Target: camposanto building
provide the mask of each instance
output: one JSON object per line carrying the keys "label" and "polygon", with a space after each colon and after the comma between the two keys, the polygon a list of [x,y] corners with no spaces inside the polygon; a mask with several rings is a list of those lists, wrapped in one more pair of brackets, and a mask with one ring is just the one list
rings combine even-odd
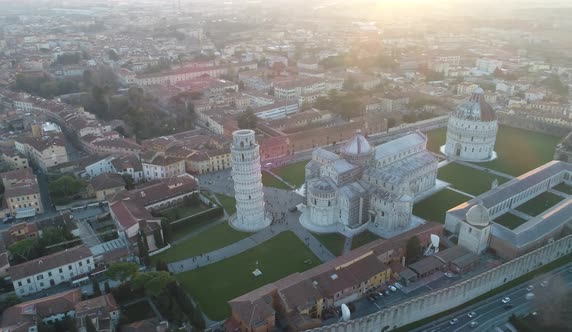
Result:
{"label": "camposanto building", "polygon": [[359,132],[341,148],[339,155],[320,148],[313,152],[312,159],[306,166],[306,205],[300,218],[302,225],[314,231],[331,232],[356,229],[365,226],[385,232],[393,232],[407,229],[410,225],[414,196],[435,187],[438,160],[426,150],[427,138],[423,133],[416,132],[373,148]]}
{"label": "camposanto building", "polygon": [[271,219],[266,216],[260,163],[259,146],[255,140],[255,132],[252,130],[238,130],[233,133],[233,141],[231,149],[232,167],[232,176],[234,183],[236,206],[237,211],[230,221],[233,227],[245,231],[256,231],[264,228],[271,224]]}
{"label": "camposanto building", "polygon": [[448,157],[461,160],[474,162],[495,160],[497,156],[494,149],[498,127],[496,114],[492,107],[485,100],[485,95],[483,89],[479,87],[475,89],[467,101],[459,105],[454,113],[450,116],[447,128],[446,144],[441,147],[441,152]]}

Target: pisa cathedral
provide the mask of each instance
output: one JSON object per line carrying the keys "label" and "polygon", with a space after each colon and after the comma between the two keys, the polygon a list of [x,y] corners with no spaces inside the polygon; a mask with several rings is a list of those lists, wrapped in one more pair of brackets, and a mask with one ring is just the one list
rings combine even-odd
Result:
{"label": "pisa cathedral", "polygon": [[433,188],[436,182],[438,159],[426,150],[427,137],[419,131],[373,148],[359,131],[341,148],[340,155],[320,148],[313,152],[312,159],[305,167],[306,193],[307,204],[300,218],[302,225],[311,230],[319,232],[330,232],[359,229],[363,226],[373,231],[388,232],[395,232],[408,229],[411,223],[412,211],[415,196]]}

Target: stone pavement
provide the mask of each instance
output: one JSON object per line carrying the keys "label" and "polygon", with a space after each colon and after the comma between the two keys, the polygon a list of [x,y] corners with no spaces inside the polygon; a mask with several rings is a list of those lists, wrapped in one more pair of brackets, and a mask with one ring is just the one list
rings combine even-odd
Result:
{"label": "stone pavement", "polygon": [[81,220],[76,223],[78,227],[80,237],[83,243],[89,247],[93,247],[100,244],[101,243],[95,232],[87,220]]}
{"label": "stone pavement", "polygon": [[352,249],[352,247],[353,237],[346,237],[344,243],[343,252],[342,250],[342,255],[347,253],[351,251]]}

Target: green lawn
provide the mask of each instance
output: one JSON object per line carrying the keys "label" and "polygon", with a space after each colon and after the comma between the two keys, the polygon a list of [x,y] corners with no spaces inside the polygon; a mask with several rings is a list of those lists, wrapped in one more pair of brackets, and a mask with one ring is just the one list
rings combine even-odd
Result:
{"label": "green lawn", "polygon": [[325,247],[333,254],[337,256],[341,255],[343,251],[345,241],[345,237],[338,233],[331,233],[329,234],[313,234],[315,238],[319,240],[322,244]]}
{"label": "green lawn", "polygon": [[440,153],[440,147],[445,144],[446,138],[446,127],[442,128],[440,128],[432,130],[426,133],[428,137],[428,141],[427,148],[428,150],[436,153]]}
{"label": "green lawn", "polygon": [[[288,231],[282,233],[267,241],[253,248],[235,256],[199,269],[178,274],[176,276],[183,286],[198,302],[201,308],[210,319],[217,320],[222,320],[229,317],[231,313],[227,301],[274,281],[278,280],[295,272],[301,272],[320,264],[319,259],[298,239],[294,233]],[[256,277],[251,273],[256,267],[256,261],[263,275]]]}
{"label": "green lawn", "polygon": [[438,169],[438,178],[443,181],[451,183],[453,187],[464,192],[477,196],[491,189],[491,184],[497,178],[499,185],[509,180],[507,178],[501,177],[466,166],[455,163],[451,163]]}
{"label": "green lawn", "polygon": [[[515,176],[518,176],[543,164],[552,160],[555,146],[559,142],[559,138],[548,135],[522,129],[514,128],[506,126],[500,126],[496,141],[495,150],[498,154],[499,158],[493,161],[484,163],[479,163],[479,165],[486,167]],[[446,128],[440,128],[427,133],[429,139],[428,146],[429,151],[439,152],[439,147],[445,143],[446,137]]]}
{"label": "green lawn", "polygon": [[352,250],[356,248],[360,247],[368,243],[378,239],[380,238],[379,236],[367,230],[353,237],[352,242]]}
{"label": "green lawn", "polygon": [[558,203],[564,199],[557,195],[553,194],[549,192],[545,192],[521,205],[516,208],[516,210],[520,211],[534,217],[540,214]]}
{"label": "green lawn", "polygon": [[229,215],[232,215],[236,213],[236,201],[234,197],[232,197],[220,194],[215,194],[218,199],[221,203],[223,207]]}
{"label": "green lawn", "polygon": [[571,195],[572,195],[572,186],[570,186],[564,183],[562,183],[552,188],[563,193],[565,193]]}
{"label": "green lawn", "polygon": [[172,240],[175,241],[185,236],[190,233],[195,231],[204,226],[209,224],[219,219],[217,218],[215,219],[201,219],[203,220],[188,222],[190,221],[183,221],[177,224],[177,228],[176,232],[172,232]]}
{"label": "green lawn", "polygon": [[129,323],[146,319],[155,317],[155,315],[147,300],[145,300],[130,305],[122,308],[122,314],[126,316]]}
{"label": "green lawn", "polygon": [[448,189],[444,189],[429,197],[415,204],[413,208],[413,213],[414,215],[427,220],[442,223],[444,223],[446,211],[454,207],[471,199],[470,197],[461,194]]}
{"label": "green lawn", "polygon": [[237,231],[233,229],[225,222],[214,226],[182,242],[163,252],[152,257],[153,262],[160,259],[168,263],[199,255],[205,253],[224,247],[247,237],[250,235],[249,233]]}
{"label": "green lawn", "polygon": [[510,213],[506,213],[501,216],[495,219],[495,222],[506,227],[511,230],[516,228],[527,221],[527,220],[521,218],[513,214]]}
{"label": "green lawn", "polygon": [[172,221],[173,221],[187,217],[209,209],[209,207],[203,204],[198,204],[191,206],[182,206],[176,207],[161,211],[160,216],[167,218]]}
{"label": "green lawn", "polygon": [[279,168],[273,169],[273,172],[281,177],[286,181],[292,185],[298,187],[302,185],[305,181],[305,166],[310,161],[302,161],[296,163],[290,164]]}
{"label": "green lawn", "polygon": [[289,187],[283,182],[271,174],[267,172],[263,171],[262,174],[262,181],[264,186],[267,187],[271,187],[279,189],[290,190],[291,188]]}

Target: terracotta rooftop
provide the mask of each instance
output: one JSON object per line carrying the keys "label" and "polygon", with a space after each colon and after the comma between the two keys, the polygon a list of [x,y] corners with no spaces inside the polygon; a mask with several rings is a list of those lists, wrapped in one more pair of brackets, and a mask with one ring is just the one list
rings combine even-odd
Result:
{"label": "terracotta rooftop", "polygon": [[12,266],[9,271],[9,274],[14,281],[49,270],[87,258],[92,256],[91,251],[85,245],[81,245],[72,248],[63,250],[50,255],[41,257],[18,265]]}

